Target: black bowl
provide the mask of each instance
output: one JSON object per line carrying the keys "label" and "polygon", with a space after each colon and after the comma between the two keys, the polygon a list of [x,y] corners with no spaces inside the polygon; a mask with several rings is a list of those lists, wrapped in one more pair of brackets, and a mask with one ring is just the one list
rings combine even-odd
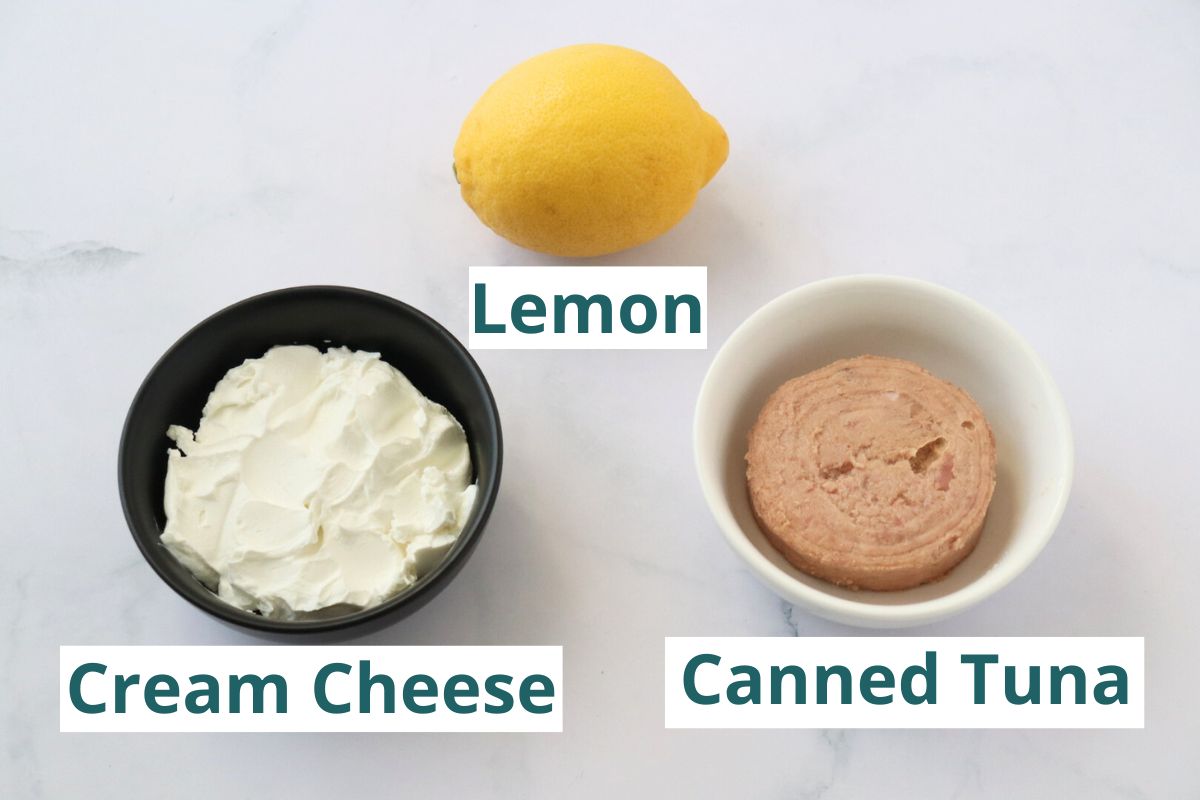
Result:
{"label": "black bowl", "polygon": [[[444,327],[413,307],[379,294],[346,287],[312,286],[278,290],[249,298],[212,315],[185,334],[157,361],[135,396],[126,419],[119,450],[118,483],[124,513],[136,543],[147,561],[167,584],[188,601],[220,619],[263,633],[334,632],[373,622],[375,627],[407,615],[432,598],[461,568],[478,541],[498,494],[502,460],[502,437],[497,408],[488,383],[468,351]],[[229,369],[283,344],[309,344],[322,349],[339,346],[380,353],[383,359],[403,372],[422,393],[446,407],[465,428],[478,487],[475,505],[458,539],[441,563],[410,587],[378,606],[328,618],[291,621],[272,620],[227,604],[205,586],[162,545],[160,539],[165,523],[163,500],[168,448],[173,445],[165,435],[169,424],[180,424],[195,429],[210,391]]]}

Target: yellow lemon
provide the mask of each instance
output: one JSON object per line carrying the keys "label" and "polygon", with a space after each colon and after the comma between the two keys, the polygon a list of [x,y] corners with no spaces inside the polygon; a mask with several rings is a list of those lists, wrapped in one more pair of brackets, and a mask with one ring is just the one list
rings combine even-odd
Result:
{"label": "yellow lemon", "polygon": [[716,119],[704,111],[683,85],[663,64],[640,52],[618,46],[591,44],[566,47],[541,54],[516,66],[487,89],[466,118],[454,150],[455,173],[465,200],[485,224],[517,245],[558,256],[575,257],[602,255],[632,247],[661,235],[687,215],[700,189],[713,177],[728,156],[728,138]]}

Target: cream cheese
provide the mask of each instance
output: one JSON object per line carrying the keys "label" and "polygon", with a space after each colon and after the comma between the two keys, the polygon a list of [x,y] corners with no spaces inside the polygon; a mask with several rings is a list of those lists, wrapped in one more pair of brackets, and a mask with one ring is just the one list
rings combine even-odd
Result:
{"label": "cream cheese", "polygon": [[335,347],[324,353],[311,346],[279,346],[228,371],[210,394],[195,432],[175,424],[166,433],[178,446],[169,450],[164,502],[167,522],[161,541],[177,559],[228,603],[272,618],[294,619],[337,606],[365,608],[379,604],[416,581],[441,560],[460,534],[475,499],[470,458],[464,429],[446,409],[425,397],[403,374],[374,354]]}

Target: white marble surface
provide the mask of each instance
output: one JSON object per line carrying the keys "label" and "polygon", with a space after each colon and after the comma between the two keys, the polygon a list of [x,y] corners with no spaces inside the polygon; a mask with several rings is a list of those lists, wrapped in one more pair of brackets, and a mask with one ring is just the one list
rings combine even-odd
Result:
{"label": "white marble surface", "polygon": [[[542,4],[170,3],[68,5],[12,0],[0,5],[0,470],[5,513],[0,571],[0,797],[312,796],[319,787],[353,796],[581,797],[624,796],[843,798],[870,796],[1159,798],[1200,796],[1195,572],[1200,561],[1195,455],[1200,446],[1194,347],[1200,337],[1200,6],[1193,2],[799,3]],[[1005,316],[1036,346],[1057,376],[1074,418],[1079,460],[1074,495],[1057,536],[1032,568],[994,599],[917,634],[1115,634],[1147,636],[1149,702],[1144,732],[665,732],[662,727],[661,641],[665,634],[856,634],[783,605],[742,568],[707,517],[690,463],[690,411],[711,352],[483,352],[478,355],[501,405],[508,443],[504,490],[487,536],[463,573],[429,608],[367,641],[385,643],[563,643],[566,647],[566,732],[560,735],[92,736],[57,733],[56,648],[63,643],[237,643],[254,641],[213,622],[170,592],[144,564],[124,528],[115,487],[115,449],[125,409],[145,371],[172,340],[208,312],[260,290],[331,281],[376,289],[419,305],[465,337],[465,266],[547,262],[493,237],[459,200],[449,165],[458,124],[484,86],[515,61],[552,46],[593,39],[643,48],[668,63],[729,130],[733,153],[690,217],[661,240],[611,260],[616,263],[709,264],[713,348],[756,306],[805,280],[860,271],[904,272],[966,291]]]}

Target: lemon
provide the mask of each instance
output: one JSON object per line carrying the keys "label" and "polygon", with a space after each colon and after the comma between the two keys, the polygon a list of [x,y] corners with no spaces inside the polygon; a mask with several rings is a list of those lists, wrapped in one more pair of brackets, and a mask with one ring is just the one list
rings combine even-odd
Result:
{"label": "lemon", "polygon": [[482,221],[500,235],[523,247],[559,256],[576,257],[602,255],[632,247],[661,235],[688,214],[699,191],[726,161],[729,139],[716,119],[703,110],[678,79],[660,62],[638,51],[618,46],[590,44],[571,46],[547,52],[519,64],[490,86],[467,116],[454,149],[454,167],[463,198]]}

